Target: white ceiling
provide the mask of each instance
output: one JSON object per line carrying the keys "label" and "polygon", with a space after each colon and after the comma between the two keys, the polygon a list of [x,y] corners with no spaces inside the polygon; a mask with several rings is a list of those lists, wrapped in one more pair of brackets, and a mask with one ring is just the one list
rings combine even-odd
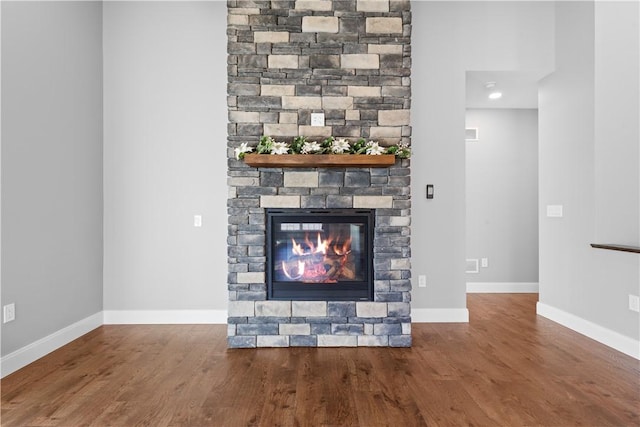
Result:
{"label": "white ceiling", "polygon": [[[467,71],[466,76],[466,108],[538,108],[538,81],[545,76],[541,72],[527,71]],[[502,98],[495,100],[487,99],[488,91],[486,88],[486,82],[496,82],[495,88],[502,92]]]}

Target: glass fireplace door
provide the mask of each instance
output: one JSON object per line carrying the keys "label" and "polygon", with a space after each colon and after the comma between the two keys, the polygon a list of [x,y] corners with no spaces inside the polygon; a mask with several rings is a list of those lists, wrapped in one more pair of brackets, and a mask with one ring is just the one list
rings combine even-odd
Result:
{"label": "glass fireplace door", "polygon": [[268,209],[267,214],[267,282],[269,299],[334,300],[372,300],[373,257],[373,227],[374,215],[372,210],[302,210]]}

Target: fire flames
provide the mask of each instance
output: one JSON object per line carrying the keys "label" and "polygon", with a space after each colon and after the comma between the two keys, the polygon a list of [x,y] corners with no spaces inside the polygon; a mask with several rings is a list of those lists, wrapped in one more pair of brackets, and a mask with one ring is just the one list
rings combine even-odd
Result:
{"label": "fire flames", "polygon": [[340,279],[355,279],[355,274],[351,257],[351,238],[342,240],[331,236],[325,239],[318,233],[314,243],[306,233],[303,243],[292,238],[292,250],[289,258],[282,261],[282,270],[287,278],[298,281],[320,283],[335,283]]}

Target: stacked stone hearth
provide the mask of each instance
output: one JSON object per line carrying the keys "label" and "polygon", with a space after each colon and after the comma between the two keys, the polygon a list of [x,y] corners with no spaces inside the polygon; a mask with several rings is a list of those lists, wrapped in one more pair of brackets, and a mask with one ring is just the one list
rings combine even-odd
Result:
{"label": "stacked stone hearth", "polygon": [[[235,158],[234,149],[245,142],[255,146],[263,134],[288,142],[300,134],[319,141],[329,136],[344,137],[353,142],[360,137],[387,145],[398,143],[410,144],[410,53],[411,15],[409,1],[379,0],[250,1],[230,0],[228,4],[228,182],[229,186],[228,287],[229,292],[228,343],[230,348],[308,346],[381,346],[402,347],[411,346],[410,279],[410,160],[397,160],[393,166],[381,168],[305,168],[254,168]],[[265,277],[266,263],[265,208],[375,208],[374,265],[374,301],[267,301]],[[325,126],[311,126],[310,117],[313,112],[325,113]]]}

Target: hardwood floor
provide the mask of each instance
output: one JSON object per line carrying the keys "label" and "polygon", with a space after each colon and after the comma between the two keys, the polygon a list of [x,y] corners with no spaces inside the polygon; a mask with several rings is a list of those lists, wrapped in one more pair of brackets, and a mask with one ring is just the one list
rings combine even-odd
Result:
{"label": "hardwood floor", "polygon": [[2,380],[2,426],[15,426],[303,426],[640,426],[640,362],[534,314],[537,294],[473,294],[469,296],[470,324],[414,324],[412,349],[350,348],[226,349],[226,326],[218,325],[103,326]]}

